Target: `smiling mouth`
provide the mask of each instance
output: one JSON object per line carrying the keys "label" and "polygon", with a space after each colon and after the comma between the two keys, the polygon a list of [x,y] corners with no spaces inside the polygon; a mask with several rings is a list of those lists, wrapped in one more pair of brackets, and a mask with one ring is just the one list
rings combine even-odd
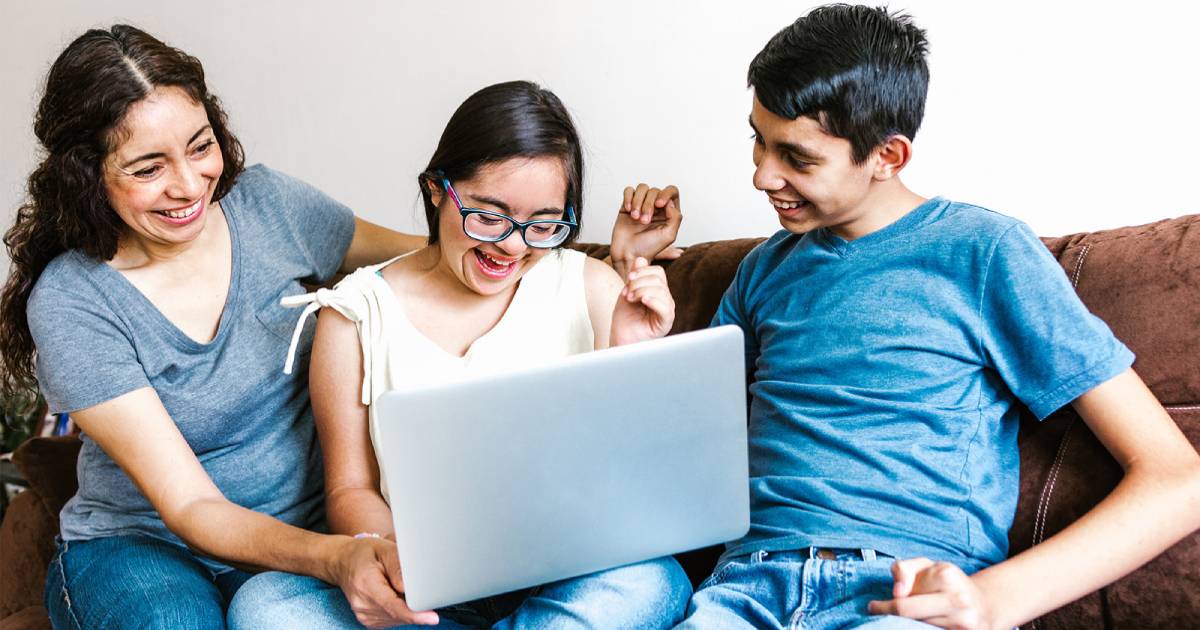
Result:
{"label": "smiling mouth", "polygon": [[476,249],[474,252],[481,271],[488,277],[498,279],[508,277],[516,268],[518,260],[502,260]]}
{"label": "smiling mouth", "polygon": [[200,210],[203,204],[203,199],[199,199],[191,205],[182,209],[166,210],[159,210],[155,212],[163,216],[173,219],[185,219],[190,217]]}

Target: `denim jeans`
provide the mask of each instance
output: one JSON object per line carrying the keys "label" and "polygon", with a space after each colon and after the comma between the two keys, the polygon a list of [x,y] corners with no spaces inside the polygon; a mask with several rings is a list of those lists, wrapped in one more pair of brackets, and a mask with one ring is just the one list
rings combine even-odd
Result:
{"label": "denim jeans", "polygon": [[234,570],[216,574],[184,548],[145,535],[127,535],[80,541],[61,541],[48,569],[44,599],[54,629],[87,630],[110,628],[168,628],[186,630],[223,629],[228,603],[249,574]]}
{"label": "denim jeans", "polygon": [[[440,622],[436,627],[449,629],[487,627],[502,629],[517,628],[642,629],[669,628],[682,619],[692,589],[687,576],[675,560],[668,557],[582,576],[438,610]],[[278,572],[259,574],[246,583],[229,606],[228,623],[230,630],[269,628],[310,629],[361,628],[340,589],[313,578]],[[429,626],[403,626],[423,629]]]}
{"label": "denim jeans", "polygon": [[890,570],[895,559],[866,550],[833,550],[834,559],[819,559],[813,551],[807,550],[772,552],[761,551],[726,559],[719,563],[713,574],[699,586],[688,608],[688,617],[677,627],[686,629],[765,628],[807,630],[843,628],[868,628],[872,630],[911,629],[931,629],[930,625],[907,618],[869,615],[867,608],[869,601],[891,599],[893,580]]}

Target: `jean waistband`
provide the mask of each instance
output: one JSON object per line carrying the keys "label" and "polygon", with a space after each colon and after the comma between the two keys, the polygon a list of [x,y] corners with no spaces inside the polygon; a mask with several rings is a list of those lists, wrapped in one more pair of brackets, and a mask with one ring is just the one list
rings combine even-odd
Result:
{"label": "jean waistband", "polygon": [[834,548],[812,546],[796,549],[773,551],[761,550],[748,554],[757,561],[769,559],[784,561],[800,561],[816,559],[842,561],[872,561],[878,559],[893,559],[893,556],[868,548]]}

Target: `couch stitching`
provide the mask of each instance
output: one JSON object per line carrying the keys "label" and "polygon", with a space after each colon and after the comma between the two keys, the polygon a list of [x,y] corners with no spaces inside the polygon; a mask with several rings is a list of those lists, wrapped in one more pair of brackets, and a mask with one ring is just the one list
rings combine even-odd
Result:
{"label": "couch stitching", "polygon": [[1049,504],[1066,451],[1070,440],[1071,432],[1076,420],[1072,419],[1064,434],[1054,462],[1051,469],[1049,481],[1042,494],[1036,518],[1032,544],[1036,545],[1040,543],[1045,530],[1045,524],[1049,509]]}
{"label": "couch stitching", "polygon": [[1082,247],[1073,272],[1071,280],[1073,287],[1077,288],[1079,278],[1084,261],[1091,247],[1091,244],[1087,244]]}
{"label": "couch stitching", "polygon": [[1168,411],[1193,411],[1200,410],[1200,405],[1164,405],[1164,408]]}

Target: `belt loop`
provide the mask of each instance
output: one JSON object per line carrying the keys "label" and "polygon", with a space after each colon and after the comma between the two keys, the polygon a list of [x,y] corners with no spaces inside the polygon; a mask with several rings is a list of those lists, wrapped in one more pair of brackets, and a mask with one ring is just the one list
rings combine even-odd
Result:
{"label": "belt loop", "polygon": [[864,561],[872,561],[876,560],[876,554],[875,550],[865,548],[860,550],[860,552]]}
{"label": "belt loop", "polygon": [[816,560],[820,558],[818,554],[819,548],[816,546],[810,546],[808,549],[808,558],[812,560]]}

